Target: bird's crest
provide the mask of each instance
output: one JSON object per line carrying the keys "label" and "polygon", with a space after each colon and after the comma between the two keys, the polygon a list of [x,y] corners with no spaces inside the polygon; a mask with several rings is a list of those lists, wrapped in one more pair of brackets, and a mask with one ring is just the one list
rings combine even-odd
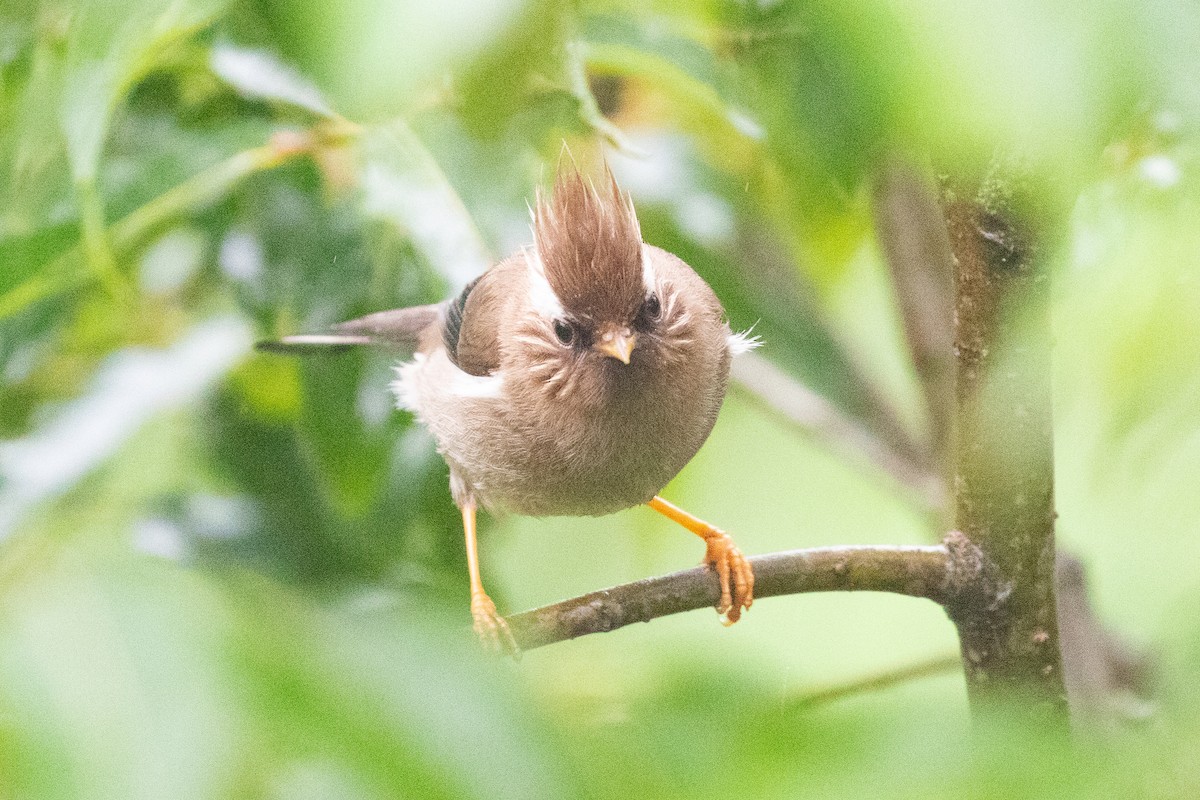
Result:
{"label": "bird's crest", "polygon": [[547,198],[539,189],[533,216],[535,241],[546,279],[568,313],[595,320],[621,319],[632,314],[639,306],[645,295],[640,227],[630,198],[619,187],[606,165],[600,190],[573,168],[560,168],[551,197]]}

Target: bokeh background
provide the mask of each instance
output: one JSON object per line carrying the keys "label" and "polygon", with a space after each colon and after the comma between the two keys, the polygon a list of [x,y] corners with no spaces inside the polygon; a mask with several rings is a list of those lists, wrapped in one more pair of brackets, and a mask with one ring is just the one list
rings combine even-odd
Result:
{"label": "bokeh background", "polygon": [[[0,796],[16,798],[931,797],[1195,797],[1200,791],[1200,542],[1200,162],[1200,10],[1184,0],[1072,2],[926,0],[674,2],[113,0],[3,1],[0,32]],[[765,600],[728,631],[698,611],[530,652],[517,664],[485,658],[471,641],[460,525],[429,437],[391,404],[387,353],[294,360],[252,351],[255,339],[306,331],[373,310],[438,300],[529,238],[527,202],[552,179],[565,142],[585,169],[607,160],[638,205],[645,239],[680,254],[715,286],[735,327],[757,326],[764,357],[874,442],[920,444],[931,430],[874,223],[881,176],[898,162],[930,178],[1015,151],[1062,211],[1052,249],[1059,537],[1088,567],[1097,615],[1155,665],[1151,698],[1121,698],[1121,731],[1069,754],[1023,731],[972,739],[952,626],[933,603],[891,596],[835,594]],[[854,441],[798,427],[751,385],[734,385],[710,442],[664,494],[730,530],[748,553],[841,543],[929,543],[942,535],[929,495],[855,453]],[[503,610],[514,611],[697,563],[701,545],[648,510],[595,519],[486,519],[482,537],[483,578]],[[899,669],[921,675],[867,690],[855,685]]]}

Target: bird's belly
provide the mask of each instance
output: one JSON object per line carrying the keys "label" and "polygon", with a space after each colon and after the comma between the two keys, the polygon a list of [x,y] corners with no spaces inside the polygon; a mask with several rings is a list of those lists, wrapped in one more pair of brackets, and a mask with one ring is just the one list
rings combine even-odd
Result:
{"label": "bird's belly", "polygon": [[664,453],[649,431],[639,430],[639,425],[626,425],[615,431],[612,426],[597,425],[579,432],[522,419],[519,410],[509,408],[504,415],[509,423],[504,430],[491,429],[483,449],[471,448],[469,453],[454,455],[453,446],[445,451],[448,462],[465,466],[464,475],[484,505],[530,516],[603,515],[647,502],[686,464],[700,444],[699,440],[686,454],[675,452]]}
{"label": "bird's belly", "polygon": [[484,476],[481,485],[487,499],[513,512],[534,516],[583,515],[603,515],[647,502],[672,478],[694,452],[679,462],[665,460],[651,439],[643,437],[618,443],[609,441],[597,446],[581,445],[578,449],[564,448],[562,442],[541,441],[526,450],[517,469]]}
{"label": "bird's belly", "polygon": [[425,375],[402,373],[403,393],[437,440],[439,452],[448,460],[457,502],[473,500],[486,507],[532,516],[603,515],[650,501],[696,453],[712,428],[724,391],[682,398],[672,405],[650,391],[645,397],[630,396],[617,403],[584,409],[565,404],[547,413],[546,406],[526,407],[503,392],[481,396],[445,395],[440,389],[446,381],[424,380]]}

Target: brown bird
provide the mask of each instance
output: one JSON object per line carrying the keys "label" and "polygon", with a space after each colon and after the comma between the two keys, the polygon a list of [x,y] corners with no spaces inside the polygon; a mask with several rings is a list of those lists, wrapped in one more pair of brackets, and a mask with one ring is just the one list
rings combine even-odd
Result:
{"label": "brown bird", "polygon": [[463,513],[474,629],[489,648],[518,652],[510,630],[481,584],[476,543],[476,512],[479,507],[533,516],[604,515],[644,503],[705,539],[705,561],[717,572],[721,593],[716,609],[730,625],[752,604],[754,579],[750,565],[726,533],[660,498],[658,493],[698,451],[712,429],[725,394],[731,356],[756,346],[754,338],[731,332],[715,293],[686,263],[670,253],[643,242],[633,204],[608,171],[601,190],[573,171],[560,174],[550,199],[538,192],[533,218],[533,243],[487,270],[446,303],[379,312],[335,326],[332,335],[286,337],[263,347],[286,350],[362,344],[403,346],[413,350],[413,359],[400,365],[393,387],[400,403],[430,429],[448,466],[452,496]]}

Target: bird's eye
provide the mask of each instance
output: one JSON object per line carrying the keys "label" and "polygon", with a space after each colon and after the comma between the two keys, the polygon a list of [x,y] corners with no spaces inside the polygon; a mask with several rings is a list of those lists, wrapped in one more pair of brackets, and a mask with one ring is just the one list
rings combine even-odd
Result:
{"label": "bird's eye", "polygon": [[661,313],[661,303],[656,293],[651,293],[644,303],[644,312],[649,319],[658,319]]}
{"label": "bird's eye", "polygon": [[570,345],[573,341],[575,337],[575,331],[572,325],[563,320],[559,319],[554,321],[554,332],[559,341],[564,345]]}

